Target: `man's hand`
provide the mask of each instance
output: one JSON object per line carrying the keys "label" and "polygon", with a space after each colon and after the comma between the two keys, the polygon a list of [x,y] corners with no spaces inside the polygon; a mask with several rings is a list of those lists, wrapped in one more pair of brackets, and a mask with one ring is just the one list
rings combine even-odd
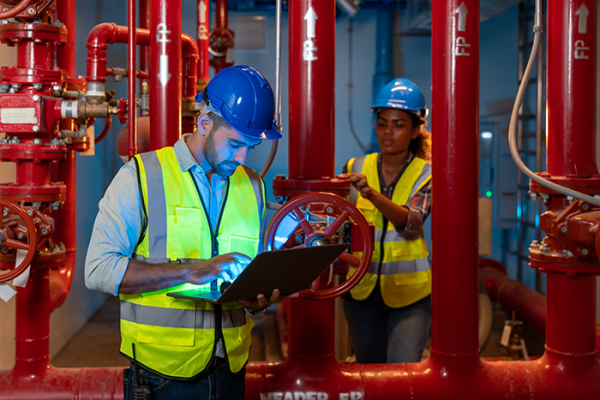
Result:
{"label": "man's hand", "polygon": [[356,173],[349,173],[345,174],[341,174],[337,177],[349,179],[349,181],[356,189],[361,195],[364,199],[370,200],[373,196],[374,192],[370,186],[365,175]]}
{"label": "man's hand", "polygon": [[226,281],[233,281],[244,270],[251,260],[248,256],[240,253],[229,253],[227,254],[219,255],[208,260],[199,263],[189,269],[188,278],[188,282],[201,285],[209,282],[218,278],[220,278]]}
{"label": "man's hand", "polygon": [[274,289],[270,297],[266,298],[264,294],[259,294],[256,299],[252,299],[237,301],[237,303],[243,306],[250,311],[255,312],[261,311],[267,308],[272,304],[286,299],[295,298],[299,296],[298,292],[289,295],[281,296],[279,289]]}

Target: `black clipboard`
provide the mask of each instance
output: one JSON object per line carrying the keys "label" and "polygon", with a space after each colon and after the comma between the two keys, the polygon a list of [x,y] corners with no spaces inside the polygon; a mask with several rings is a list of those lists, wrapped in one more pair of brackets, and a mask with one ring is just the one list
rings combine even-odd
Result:
{"label": "black clipboard", "polygon": [[329,245],[278,250],[258,254],[234,281],[223,291],[210,291],[195,289],[168,292],[166,296],[209,302],[219,304],[240,300],[255,299],[257,295],[261,293],[269,297],[275,288],[280,290],[281,295],[288,295],[308,288],[314,280],[344,252],[348,249],[349,244],[336,244]]}

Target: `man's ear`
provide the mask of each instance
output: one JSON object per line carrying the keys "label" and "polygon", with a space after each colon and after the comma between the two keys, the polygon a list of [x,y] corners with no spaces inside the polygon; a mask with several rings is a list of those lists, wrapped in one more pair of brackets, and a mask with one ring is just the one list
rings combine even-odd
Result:
{"label": "man's ear", "polygon": [[198,131],[201,135],[205,135],[209,132],[212,125],[212,121],[210,117],[208,115],[204,114],[200,114],[200,115],[197,120],[197,127]]}

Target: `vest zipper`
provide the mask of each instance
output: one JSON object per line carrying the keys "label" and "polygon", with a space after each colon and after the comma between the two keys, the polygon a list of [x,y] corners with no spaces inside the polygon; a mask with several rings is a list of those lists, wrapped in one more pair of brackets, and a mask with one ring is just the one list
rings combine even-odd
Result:
{"label": "vest zipper", "polygon": [[[216,230],[213,230],[210,219],[210,215],[203,200],[200,190],[192,172],[190,168],[189,172],[196,189],[209,226],[211,238],[211,257],[219,256],[219,249],[217,237],[220,224],[229,193],[230,181],[229,177],[227,177],[227,182],[223,199],[221,205],[219,215],[217,219]],[[210,368],[214,362],[216,355],[216,351],[219,341],[221,341],[225,358],[228,359],[224,340],[222,332],[222,304],[214,304],[215,318],[215,338],[211,358],[210,357],[208,368]]]}

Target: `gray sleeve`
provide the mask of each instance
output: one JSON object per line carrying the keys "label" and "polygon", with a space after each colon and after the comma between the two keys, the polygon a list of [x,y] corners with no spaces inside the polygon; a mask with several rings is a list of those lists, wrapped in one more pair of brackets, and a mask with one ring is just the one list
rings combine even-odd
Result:
{"label": "gray sleeve", "polygon": [[146,218],[142,211],[140,199],[137,172],[134,160],[130,161],[120,169],[107,189],[105,194],[99,203],[99,211],[94,224],[85,263],[85,283],[88,288],[112,294],[116,296],[130,259],[146,225]]}

